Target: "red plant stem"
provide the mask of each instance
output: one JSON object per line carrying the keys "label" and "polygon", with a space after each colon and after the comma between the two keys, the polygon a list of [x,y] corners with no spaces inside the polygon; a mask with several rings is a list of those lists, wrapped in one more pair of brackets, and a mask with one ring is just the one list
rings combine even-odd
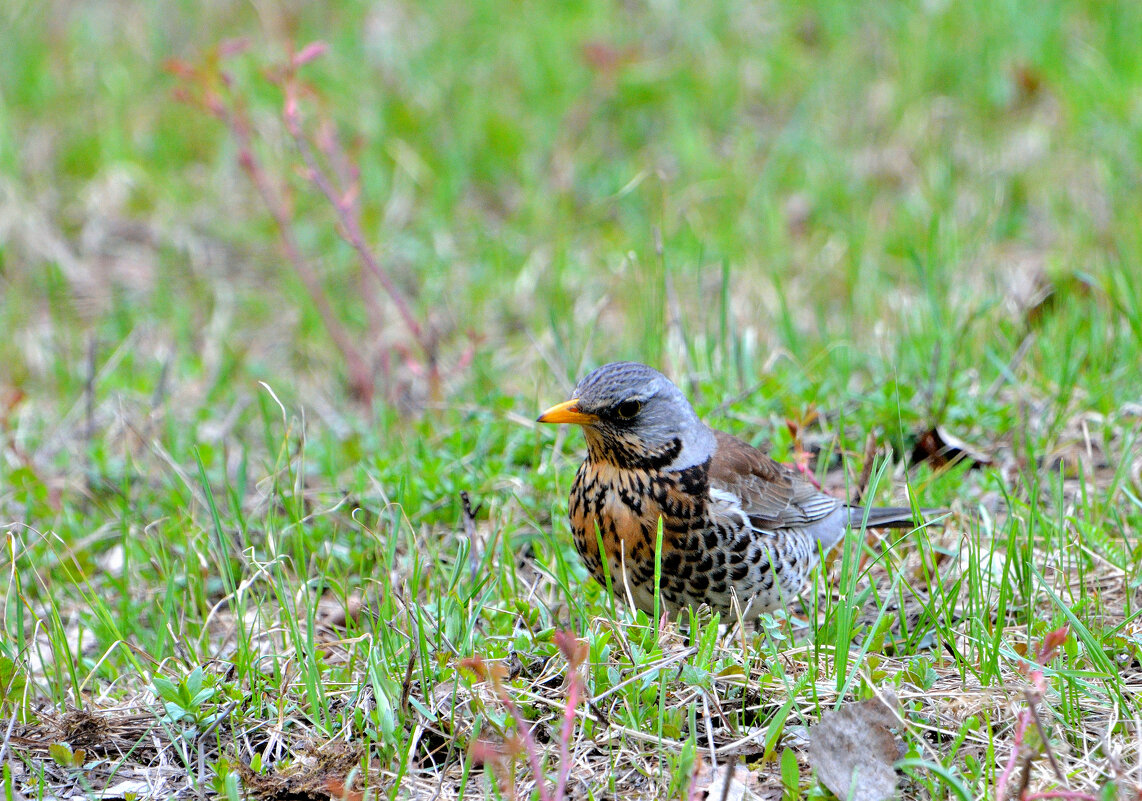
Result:
{"label": "red plant stem", "polygon": [[1037,695],[1029,691],[1025,691],[1025,695],[1028,705],[1028,711],[1039,732],[1040,738],[1043,744],[1046,755],[1058,781],[1065,784],[1066,778],[1050,745],[1046,730],[1037,709]]}
{"label": "red plant stem", "polygon": [[560,758],[555,791],[555,801],[564,801],[567,778],[570,766],[570,740],[573,733],[575,720],[575,713],[579,703],[580,681],[576,666],[572,664],[569,668],[571,676],[560,739]]}
{"label": "red plant stem", "polygon": [[[1020,670],[1031,683],[1033,688],[1024,691],[1027,708],[1020,712],[1017,721],[1012,752],[1003,772],[996,783],[995,801],[1005,801],[1008,783],[1019,761],[1027,728],[1033,723],[1037,728],[1041,742],[1057,780],[1062,784],[1066,784],[1066,778],[1049,743],[1046,729],[1038,712],[1038,702],[1046,691],[1046,683],[1042,670],[1031,670],[1031,664],[1027,664]],[[1023,784],[1019,791],[1019,801],[1031,801],[1035,799],[1060,798],[1076,801],[1094,801],[1095,797],[1084,792],[1060,789],[1028,794],[1026,786],[1030,776],[1031,764],[1038,753],[1033,751],[1026,754]],[[1050,661],[1065,642],[1069,633],[1069,627],[1064,627],[1046,634],[1036,657],[1040,664]]]}
{"label": "red plant stem", "polygon": [[[403,295],[389,274],[379,263],[365,241],[358,215],[353,212],[353,204],[344,201],[318,162],[297,118],[296,103],[287,99],[284,117],[287,129],[294,140],[309,171],[310,179],[326,197],[334,208],[341,223],[345,238],[357,252],[362,262],[374,275],[389,295],[410,332],[425,354],[431,369],[435,369],[435,350]],[[287,94],[292,94],[287,85]]]}
{"label": "red plant stem", "polygon": [[248,126],[229,109],[218,108],[216,112],[239,145],[239,163],[254,185],[275,222],[283,248],[290,262],[306,287],[331,338],[345,359],[354,393],[367,405],[371,405],[374,389],[371,374],[364,360],[353,345],[352,340],[334,313],[318,278],[303,255],[294,235],[290,217],[271,187],[270,183],[255,156]]}
{"label": "red plant stem", "polygon": [[539,791],[541,801],[553,801],[547,790],[537,748],[531,734],[530,730],[514,702],[503,686],[498,677],[493,680],[496,691],[501,701],[512,716],[524,744],[524,749],[528,757],[529,763]]}
{"label": "red plant stem", "polygon": [[1016,727],[1012,752],[1001,776],[997,781],[995,795],[996,801],[1005,801],[1007,784],[1017,765],[1026,729],[1030,721],[1030,715],[1025,711],[1020,713]]}

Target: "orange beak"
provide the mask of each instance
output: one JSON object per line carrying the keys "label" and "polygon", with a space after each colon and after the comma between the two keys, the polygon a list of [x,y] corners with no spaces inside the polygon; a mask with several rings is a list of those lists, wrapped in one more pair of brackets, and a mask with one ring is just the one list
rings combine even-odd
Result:
{"label": "orange beak", "polygon": [[589,425],[597,422],[599,418],[595,415],[580,412],[577,406],[577,400],[573,399],[556,405],[543,412],[536,421],[542,423],[560,424],[571,423],[569,424]]}

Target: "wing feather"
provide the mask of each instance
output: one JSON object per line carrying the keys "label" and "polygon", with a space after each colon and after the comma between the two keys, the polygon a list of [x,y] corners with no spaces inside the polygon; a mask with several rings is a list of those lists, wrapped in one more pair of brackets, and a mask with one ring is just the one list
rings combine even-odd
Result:
{"label": "wing feather", "polygon": [[711,461],[709,476],[712,488],[730,492],[741,499],[741,510],[755,529],[766,530],[805,527],[835,512],[843,502],[820,491],[800,473],[773,460],[769,456],[740,439],[724,432],[714,430],[717,446]]}

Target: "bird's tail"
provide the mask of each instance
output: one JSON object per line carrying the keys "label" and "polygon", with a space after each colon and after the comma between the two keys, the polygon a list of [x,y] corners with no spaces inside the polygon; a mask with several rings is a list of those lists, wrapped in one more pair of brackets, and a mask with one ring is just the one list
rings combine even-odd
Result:
{"label": "bird's tail", "polygon": [[859,528],[863,525],[868,528],[911,528],[920,526],[927,520],[948,513],[947,509],[927,508],[919,509],[919,519],[914,513],[912,509],[907,507],[875,507],[867,509],[861,506],[849,506],[849,525],[854,528]]}

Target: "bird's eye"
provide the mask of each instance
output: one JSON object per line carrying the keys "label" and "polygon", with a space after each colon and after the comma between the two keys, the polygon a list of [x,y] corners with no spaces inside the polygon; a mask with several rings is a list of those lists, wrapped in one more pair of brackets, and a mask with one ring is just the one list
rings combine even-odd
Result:
{"label": "bird's eye", "polygon": [[615,413],[620,419],[627,420],[631,419],[639,413],[642,407],[641,401],[633,400],[628,400],[619,404],[615,409]]}

